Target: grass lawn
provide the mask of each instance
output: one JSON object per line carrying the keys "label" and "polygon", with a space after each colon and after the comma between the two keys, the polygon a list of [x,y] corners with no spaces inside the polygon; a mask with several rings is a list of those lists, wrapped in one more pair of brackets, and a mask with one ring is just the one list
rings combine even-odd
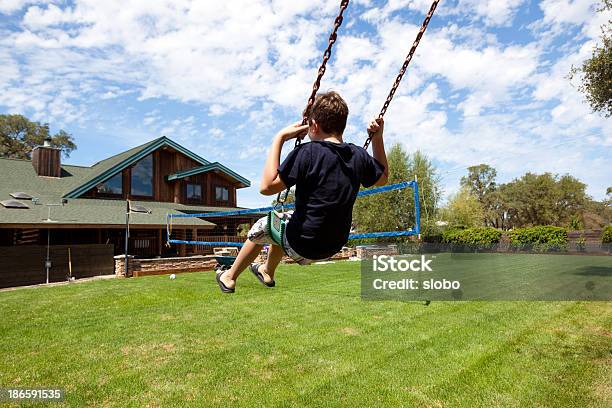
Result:
{"label": "grass lawn", "polygon": [[268,406],[340,406],[515,407],[608,407],[612,405],[612,302],[433,302],[428,308],[419,303],[361,301],[359,263],[344,262],[309,267],[283,266],[279,269],[276,289],[264,289],[251,274],[244,274],[235,295],[220,295],[212,273],[181,274],[173,281],[164,276],[119,280],[107,280],[62,286],[22,289],[0,293],[0,387],[61,387],[66,389],[66,406]]}

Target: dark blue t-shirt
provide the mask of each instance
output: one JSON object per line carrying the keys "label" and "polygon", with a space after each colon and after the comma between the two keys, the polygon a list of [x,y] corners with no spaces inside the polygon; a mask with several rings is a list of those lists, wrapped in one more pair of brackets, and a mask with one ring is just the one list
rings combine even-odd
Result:
{"label": "dark blue t-shirt", "polygon": [[278,175],[288,188],[295,185],[295,210],[287,226],[286,233],[289,244],[299,255],[314,260],[327,258],[337,253],[347,241],[351,227],[353,206],[360,186],[369,187],[375,184],[384,172],[384,167],[364,149],[352,144],[321,141],[314,141],[299,146],[290,153],[280,166]]}

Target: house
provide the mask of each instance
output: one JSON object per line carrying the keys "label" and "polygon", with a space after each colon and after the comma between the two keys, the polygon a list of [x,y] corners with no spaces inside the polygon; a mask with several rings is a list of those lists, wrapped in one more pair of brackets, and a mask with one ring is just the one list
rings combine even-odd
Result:
{"label": "house", "polygon": [[[46,245],[48,237],[51,245],[113,244],[115,254],[123,254],[125,241],[126,200],[150,210],[151,214],[134,214],[130,216],[129,254],[139,257],[161,257],[210,253],[211,249],[204,246],[166,245],[166,214],[171,213],[199,213],[237,209],[236,193],[238,189],[250,186],[250,181],[218,162],[210,162],[166,137],[162,137],[108,158],[88,167],[62,164],[60,151],[47,143],[34,149],[31,160],[0,159],[0,246]],[[213,236],[215,241],[240,241],[238,227],[252,222],[252,218],[240,219],[221,219],[183,218],[174,220],[172,227],[173,238],[188,240],[203,240]]]}

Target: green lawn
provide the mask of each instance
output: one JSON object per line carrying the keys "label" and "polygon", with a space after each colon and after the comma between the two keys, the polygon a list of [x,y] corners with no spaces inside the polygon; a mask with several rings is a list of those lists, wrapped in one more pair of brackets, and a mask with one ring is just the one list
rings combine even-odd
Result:
{"label": "green lawn", "polygon": [[244,276],[235,295],[220,295],[212,273],[181,274],[173,281],[166,276],[100,281],[62,286],[22,289],[0,293],[0,387],[57,386],[67,389],[66,405],[75,406],[251,406],[375,406],[379,405],[444,407],[521,407],[526,406],[569,407],[609,407],[612,403],[612,302],[433,302],[428,308],[419,303],[361,301],[358,263],[343,262],[332,265],[317,265],[309,267],[283,266],[279,269],[276,289],[264,289],[249,273]]}

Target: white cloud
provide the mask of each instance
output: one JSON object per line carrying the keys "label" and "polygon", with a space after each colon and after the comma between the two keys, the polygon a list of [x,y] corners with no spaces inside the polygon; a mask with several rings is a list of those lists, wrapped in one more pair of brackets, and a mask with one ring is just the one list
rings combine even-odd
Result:
{"label": "white cloud", "polygon": [[31,4],[49,3],[51,1],[29,0],[0,0],[0,13],[7,14],[11,14],[18,11],[22,10],[26,5]]}
{"label": "white cloud", "polygon": [[488,25],[495,25],[506,26],[511,24],[515,14],[519,8],[526,0],[459,0],[458,9],[465,11],[465,9],[473,11],[477,16],[482,18]]}
{"label": "white cloud", "polygon": [[543,23],[548,24],[569,24],[580,25],[592,18],[595,13],[595,9],[598,2],[597,0],[542,0],[540,3],[540,8],[544,14]]}
{"label": "white cloud", "polygon": [[225,133],[222,129],[218,128],[213,128],[208,131],[209,136],[214,140],[219,141],[225,139]]}
{"label": "white cloud", "polygon": [[[11,112],[31,112],[34,119],[61,124],[103,119],[98,104],[122,103],[127,92],[133,94],[139,104],[147,105],[125,143],[130,145],[163,134],[202,152],[209,159],[238,160],[237,166],[260,169],[272,134],[280,127],[298,118],[306,102],[338,3],[321,0],[300,3],[283,0],[208,2],[192,0],[131,0],[119,1],[78,0],[71,2],[0,1],[0,13],[24,12],[23,16],[15,14],[11,26],[19,30],[0,27],[0,106]],[[442,3],[386,116],[388,142],[403,142],[409,150],[422,149],[447,168],[463,167],[488,160],[509,178],[526,169],[561,172],[598,166],[606,173],[598,154],[609,154],[612,136],[611,123],[591,113],[576,90],[565,78],[570,68],[588,56],[606,15],[594,12],[595,0],[544,0],[539,4],[544,16],[537,21],[517,22],[527,10],[525,0],[459,0]],[[391,0],[387,2],[353,1],[320,89],[336,89],[348,100],[351,113],[346,139],[362,144],[366,120],[379,110],[431,3],[427,0]],[[593,185],[605,182],[583,170],[577,170]],[[204,115],[196,118],[179,107],[195,108]],[[508,39],[509,29],[521,34],[520,39]],[[126,115],[120,127],[134,127]],[[116,118],[106,118],[110,130]],[[553,148],[560,139],[566,144]],[[455,172],[447,177],[453,184]],[[496,29],[503,25],[504,36]],[[532,31],[523,28],[532,23]]]}
{"label": "white cloud", "polygon": [[0,49],[0,90],[10,85],[11,81],[16,81],[19,77],[19,65],[17,61],[11,56],[11,53],[6,50]]}
{"label": "white cloud", "polygon": [[55,5],[49,4],[47,7],[43,8],[36,6],[29,7],[22,20],[24,25],[30,29],[35,30],[66,23],[73,22],[75,19],[70,8],[62,9]]}
{"label": "white cloud", "polygon": [[242,149],[239,155],[239,159],[243,160],[257,158],[261,159],[265,159],[265,156],[269,146],[259,145],[249,145]]}
{"label": "white cloud", "polygon": [[[439,3],[436,13],[443,16],[452,15],[457,15],[474,20],[483,20],[488,26],[507,26],[511,24],[520,6],[526,2],[526,0],[459,0],[455,2],[445,1]],[[383,20],[392,14],[408,9],[425,15],[430,9],[432,2],[431,0],[388,0],[384,6],[373,8],[369,8],[362,16],[365,20],[374,22]]]}
{"label": "white cloud", "polygon": [[[513,92],[532,84],[532,76],[539,66],[540,52],[536,44],[502,46],[492,41],[476,44],[465,40],[480,33],[469,29],[468,32],[457,30],[455,25],[439,30],[431,30],[423,39],[407,75],[400,89],[400,93],[406,94],[414,91],[428,82],[437,81],[441,78],[449,83],[452,88],[458,90],[468,90],[472,93],[458,106],[468,115],[478,115],[483,108],[499,106],[498,104],[511,101]],[[397,44],[409,43],[418,30],[417,26],[391,20],[378,22],[378,38],[374,39],[350,36],[339,42],[338,53],[332,76],[334,80],[341,81],[343,77],[349,94],[352,94],[360,107],[367,99],[382,102],[402,63],[408,50],[408,45],[401,47]]]}
{"label": "white cloud", "polygon": [[[31,6],[22,19],[23,29],[8,36],[3,42],[5,46],[18,48],[24,58],[48,58],[49,49],[73,50],[86,66],[99,66],[113,60],[112,68],[105,75],[138,86],[141,99],[168,97],[179,101],[215,104],[210,113],[221,114],[231,108],[247,108],[260,100],[297,106],[302,99],[300,91],[311,81],[312,70],[305,66],[320,59],[319,42],[330,25],[320,23],[328,20],[337,10],[325,1],[291,4],[279,1],[267,2],[236,1],[228,2],[169,1],[149,2],[141,0],[130,0],[123,2],[101,2],[93,0],[77,0],[73,6]],[[62,68],[61,64],[57,67],[45,66],[51,76],[57,76]],[[60,27],[67,24],[71,27],[67,30]]]}
{"label": "white cloud", "polygon": [[562,36],[567,33],[568,28],[580,28],[581,35],[591,39],[598,38],[601,34],[601,26],[612,19],[612,10],[598,11],[602,4],[600,0],[543,0],[540,4],[540,8],[544,16],[544,18],[534,24],[535,28],[540,29],[549,36],[553,38],[558,36]]}

